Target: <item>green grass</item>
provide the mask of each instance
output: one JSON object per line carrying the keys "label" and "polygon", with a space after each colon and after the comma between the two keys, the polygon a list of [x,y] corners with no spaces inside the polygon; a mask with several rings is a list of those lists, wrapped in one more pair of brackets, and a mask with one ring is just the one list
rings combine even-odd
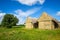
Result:
{"label": "green grass", "polygon": [[1,26],[0,31],[0,40],[60,40],[60,29],[52,30],[46,30],[34,29],[27,29],[19,27],[15,27],[10,29],[6,28],[2,28]]}

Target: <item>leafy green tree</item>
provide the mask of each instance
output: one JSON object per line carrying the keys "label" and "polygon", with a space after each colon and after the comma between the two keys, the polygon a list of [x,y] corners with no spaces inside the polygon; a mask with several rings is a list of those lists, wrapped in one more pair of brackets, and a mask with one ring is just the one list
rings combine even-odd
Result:
{"label": "leafy green tree", "polygon": [[17,16],[16,18],[14,15],[10,14],[6,14],[3,19],[1,25],[8,28],[12,28],[12,26],[15,26],[18,22]]}

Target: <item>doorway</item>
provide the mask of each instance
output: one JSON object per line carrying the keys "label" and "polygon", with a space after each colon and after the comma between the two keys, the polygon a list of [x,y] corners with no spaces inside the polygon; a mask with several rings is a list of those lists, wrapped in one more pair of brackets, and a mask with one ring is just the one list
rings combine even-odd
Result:
{"label": "doorway", "polygon": [[33,24],[34,28],[38,28],[38,22],[37,22]]}
{"label": "doorway", "polygon": [[59,27],[58,23],[53,20],[52,20],[54,24],[54,28],[58,28]]}

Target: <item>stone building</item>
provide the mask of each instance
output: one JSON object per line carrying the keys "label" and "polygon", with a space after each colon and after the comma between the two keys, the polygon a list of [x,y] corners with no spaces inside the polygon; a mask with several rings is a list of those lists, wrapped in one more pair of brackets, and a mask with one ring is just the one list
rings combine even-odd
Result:
{"label": "stone building", "polygon": [[43,14],[38,18],[40,19],[37,19],[33,18],[33,19],[29,17],[26,19],[25,27],[28,29],[36,28],[43,29],[54,29],[59,28],[59,24],[58,21],[50,16],[45,12],[43,12]]}
{"label": "stone building", "polygon": [[29,17],[28,17],[25,24],[26,28],[30,28],[28,29],[33,28],[37,25],[34,26],[34,25],[37,21],[37,19],[33,18],[33,19]]}

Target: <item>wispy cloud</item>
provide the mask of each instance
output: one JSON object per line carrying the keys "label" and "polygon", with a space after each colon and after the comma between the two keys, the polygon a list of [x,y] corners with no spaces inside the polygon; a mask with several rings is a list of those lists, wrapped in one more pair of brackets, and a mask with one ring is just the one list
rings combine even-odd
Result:
{"label": "wispy cloud", "polygon": [[14,12],[18,14],[17,15],[23,16],[26,17],[30,15],[35,13],[39,8],[35,8],[25,11],[23,11],[19,9]]}
{"label": "wispy cloud", "polygon": [[41,5],[43,5],[45,1],[46,0],[38,0]]}
{"label": "wispy cloud", "polygon": [[58,11],[56,15],[59,16],[60,16],[60,11]]}
{"label": "wispy cloud", "polygon": [[41,5],[46,1],[44,0],[15,0],[22,4],[24,4],[30,6],[31,6],[37,3],[38,1]]}
{"label": "wispy cloud", "polygon": [[35,8],[25,11],[23,11],[19,9],[13,12],[17,13],[15,14],[14,15],[19,19],[19,23],[17,24],[24,24],[26,17],[27,17],[33,14],[39,10],[41,8]]}

